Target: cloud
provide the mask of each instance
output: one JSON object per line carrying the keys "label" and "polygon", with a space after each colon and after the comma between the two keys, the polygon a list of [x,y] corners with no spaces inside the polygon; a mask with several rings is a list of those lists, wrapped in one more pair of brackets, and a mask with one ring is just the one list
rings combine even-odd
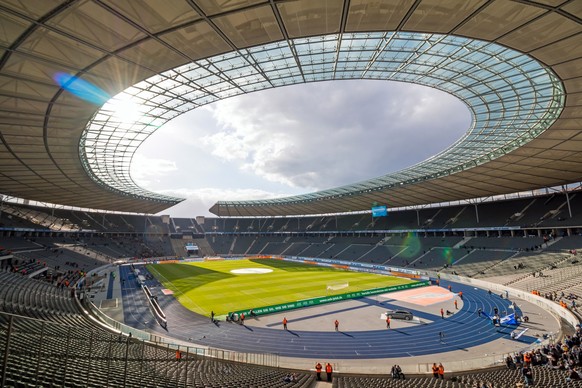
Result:
{"label": "cloud", "polygon": [[145,187],[151,186],[160,181],[161,177],[170,172],[176,171],[177,167],[175,162],[170,160],[158,158],[152,158],[140,153],[136,153],[133,158],[131,166],[131,178],[139,185]]}
{"label": "cloud", "polygon": [[187,199],[185,201],[160,213],[164,214],[168,214],[175,217],[215,216],[207,210],[219,200],[235,201],[253,199],[269,199],[287,196],[291,194],[271,192],[259,189],[239,189],[235,188],[229,189],[224,189],[209,187],[205,187],[197,189],[183,188],[158,191],[159,193]]}
{"label": "cloud", "polygon": [[470,125],[470,116],[467,108],[457,99],[447,94],[426,87],[392,82],[346,81],[292,86],[225,100],[215,104],[211,108],[218,124],[218,132],[204,136],[201,140],[213,155],[226,161],[236,161],[242,170],[255,174],[269,181],[310,190],[317,190],[347,184],[393,172],[421,161],[443,150],[461,136]]}
{"label": "cloud", "polygon": [[465,105],[453,96],[422,86],[387,81],[335,81],[283,87],[231,98],[203,107],[174,119],[150,137],[138,150],[132,164],[132,177],[143,187],[157,192],[189,198],[170,210],[173,215],[190,217],[203,214],[218,200],[249,200],[294,195],[348,184],[394,172],[419,162],[443,150],[461,137],[470,125],[471,117]]}

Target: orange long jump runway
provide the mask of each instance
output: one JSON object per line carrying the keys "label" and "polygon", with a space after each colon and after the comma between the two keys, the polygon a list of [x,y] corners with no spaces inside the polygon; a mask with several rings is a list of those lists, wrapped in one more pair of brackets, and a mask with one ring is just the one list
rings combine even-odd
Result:
{"label": "orange long jump runway", "polygon": [[444,288],[436,286],[429,286],[407,290],[384,294],[379,295],[379,298],[387,299],[419,305],[424,307],[443,302],[449,301],[455,298],[456,294],[453,293]]}

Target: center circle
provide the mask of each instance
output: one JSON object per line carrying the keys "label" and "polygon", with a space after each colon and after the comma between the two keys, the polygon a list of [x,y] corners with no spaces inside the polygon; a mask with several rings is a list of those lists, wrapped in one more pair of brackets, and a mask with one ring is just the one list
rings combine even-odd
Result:
{"label": "center circle", "polygon": [[273,272],[273,270],[272,269],[262,268],[243,268],[239,269],[235,269],[230,271],[231,273],[236,274],[263,274]]}

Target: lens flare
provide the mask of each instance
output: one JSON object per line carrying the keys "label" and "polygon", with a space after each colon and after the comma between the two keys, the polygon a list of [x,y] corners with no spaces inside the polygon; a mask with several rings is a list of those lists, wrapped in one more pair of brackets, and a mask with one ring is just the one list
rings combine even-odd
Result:
{"label": "lens flare", "polygon": [[450,247],[446,247],[448,248],[443,249],[443,256],[444,262],[450,266],[453,264],[454,260],[452,249]]}
{"label": "lens flare", "polygon": [[409,232],[403,240],[403,246],[406,246],[406,250],[399,255],[405,258],[410,258],[417,257],[421,249],[421,244],[417,236],[413,232]]}
{"label": "lens flare", "polygon": [[146,227],[146,230],[144,234],[144,240],[149,244],[161,244],[163,243],[163,239],[162,237],[164,233],[163,229],[160,226],[156,225],[150,225]]}
{"label": "lens flare", "polygon": [[60,87],[83,100],[87,101],[100,106],[104,104],[110,97],[105,91],[85,80],[78,78],[73,75],[61,72],[57,72],[53,77],[53,79]]}

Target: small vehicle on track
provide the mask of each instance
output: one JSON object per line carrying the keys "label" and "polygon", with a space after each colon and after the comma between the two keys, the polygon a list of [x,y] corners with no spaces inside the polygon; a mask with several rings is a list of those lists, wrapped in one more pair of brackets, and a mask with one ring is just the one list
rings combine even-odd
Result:
{"label": "small vehicle on track", "polygon": [[413,319],[413,313],[409,311],[403,310],[387,310],[386,312],[386,316],[390,317],[392,319],[401,319],[406,320],[408,321]]}

